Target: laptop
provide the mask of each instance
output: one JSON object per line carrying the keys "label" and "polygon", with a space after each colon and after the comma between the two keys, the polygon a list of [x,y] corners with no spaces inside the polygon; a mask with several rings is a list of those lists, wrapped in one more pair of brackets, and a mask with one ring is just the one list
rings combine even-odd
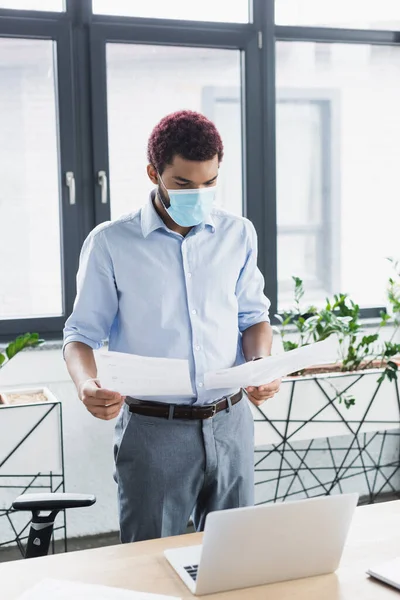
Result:
{"label": "laptop", "polygon": [[382,564],[374,568],[369,569],[367,573],[374,578],[379,580],[399,590],[400,590],[400,556],[392,561]]}
{"label": "laptop", "polygon": [[356,505],[358,501],[358,494],[344,494],[291,502],[217,511],[209,514],[206,520],[202,545],[165,550],[165,557],[192,593],[197,596],[330,573],[337,569]]}

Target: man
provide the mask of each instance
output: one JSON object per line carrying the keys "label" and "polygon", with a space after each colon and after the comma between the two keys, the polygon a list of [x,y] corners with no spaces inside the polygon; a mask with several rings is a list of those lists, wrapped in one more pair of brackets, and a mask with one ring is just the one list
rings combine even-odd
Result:
{"label": "man", "polygon": [[[247,400],[238,389],[210,391],[204,389],[204,373],[270,355],[272,334],[268,318],[269,302],[263,294],[264,281],[257,267],[257,242],[254,227],[249,221],[214,208],[220,162],[223,157],[223,145],[215,126],[202,115],[186,110],[166,117],[154,129],[148,143],[148,176],[156,188],[141,211],[99,226],[90,234],[83,246],[77,282],[78,292],[73,312],[65,326],[65,359],[80,398],[93,416],[107,420],[118,416],[114,452],[118,489],[121,542],[130,542],[184,533],[191,515],[198,530],[203,530],[206,515],[212,510],[251,505],[253,501],[253,420]],[[153,397],[124,399],[117,393],[103,389],[98,381],[93,349],[100,348],[104,339],[109,339],[110,350],[155,357],[189,359],[194,396],[185,398]],[[278,382],[246,390],[250,399],[257,406],[274,395],[279,388]]]}

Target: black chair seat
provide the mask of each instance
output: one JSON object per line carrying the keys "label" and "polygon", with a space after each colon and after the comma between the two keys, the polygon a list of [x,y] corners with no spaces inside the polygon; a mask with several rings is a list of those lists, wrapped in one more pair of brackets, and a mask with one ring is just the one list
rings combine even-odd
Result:
{"label": "black chair seat", "polygon": [[35,493],[33,494],[25,494],[21,495],[14,501],[12,505],[15,510],[30,511],[43,511],[62,510],[72,508],[87,507],[92,505],[97,501],[94,495],[68,493]]}

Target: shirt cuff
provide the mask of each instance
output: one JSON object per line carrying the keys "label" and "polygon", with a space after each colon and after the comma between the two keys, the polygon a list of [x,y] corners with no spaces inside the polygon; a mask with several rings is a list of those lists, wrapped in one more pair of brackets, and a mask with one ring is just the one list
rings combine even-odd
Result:
{"label": "shirt cuff", "polygon": [[74,342],[80,342],[90,347],[94,350],[101,348],[103,344],[96,342],[85,336],[80,334],[75,333],[67,335],[64,339],[62,352],[64,356],[65,348],[69,343]]}
{"label": "shirt cuff", "polygon": [[240,319],[239,324],[239,329],[241,333],[242,333],[248,329],[253,326],[264,322],[270,324],[270,320],[268,314],[264,314],[256,318],[250,316]]}

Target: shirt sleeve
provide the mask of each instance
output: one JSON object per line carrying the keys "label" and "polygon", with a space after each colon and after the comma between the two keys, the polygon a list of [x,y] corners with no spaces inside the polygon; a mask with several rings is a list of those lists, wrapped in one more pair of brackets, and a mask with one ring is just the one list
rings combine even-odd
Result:
{"label": "shirt sleeve", "polygon": [[118,299],[112,262],[108,249],[103,246],[105,242],[102,232],[92,232],[85,241],[81,251],[79,267],[77,278],[77,294],[71,316],[67,319],[64,330],[64,348],[68,343],[76,341],[84,343],[94,349],[100,348],[104,340],[108,339],[111,328],[118,310]]}
{"label": "shirt sleeve", "polygon": [[269,315],[270,302],[264,294],[264,278],[257,265],[258,250],[257,235],[253,224],[247,221],[247,257],[238,279],[236,290],[236,294],[238,302],[238,321],[240,333],[252,326],[262,322],[270,322]]}

